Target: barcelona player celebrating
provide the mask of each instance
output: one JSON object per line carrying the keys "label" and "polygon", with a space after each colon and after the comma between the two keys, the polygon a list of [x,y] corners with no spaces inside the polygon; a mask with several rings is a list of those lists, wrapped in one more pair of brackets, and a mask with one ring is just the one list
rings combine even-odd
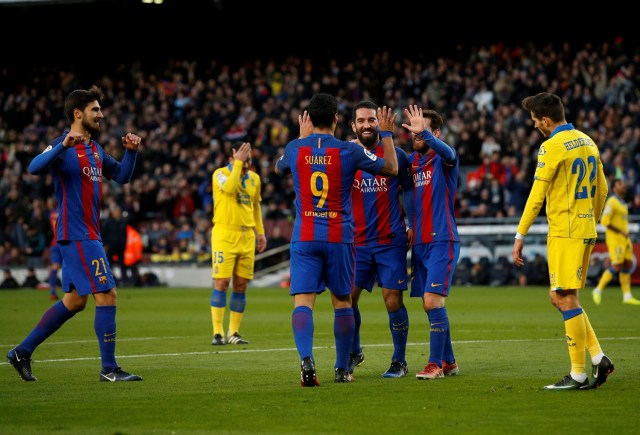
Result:
{"label": "barcelona player celebrating", "polygon": [[[353,345],[349,360],[350,373],[365,360],[361,346],[360,339],[361,316],[358,303],[363,288],[372,293],[376,280],[381,287],[382,294],[389,318],[389,326],[394,347],[390,368],[381,376],[388,378],[397,378],[406,376],[408,370],[405,356],[409,327],[408,313],[403,301],[403,292],[407,290],[407,271],[406,250],[412,244],[413,206],[413,184],[409,173],[410,167],[406,152],[397,146],[398,177],[375,175],[361,170],[357,171],[352,192],[355,225],[356,263],[355,285],[352,294],[352,302],[356,324]],[[357,136],[356,142],[378,157],[383,157],[384,151],[378,132],[377,104],[366,100],[356,104],[353,111],[352,128]],[[409,228],[405,224],[405,211],[400,200],[401,192],[408,215]]]}
{"label": "barcelona player celebrating", "polygon": [[378,110],[379,132],[384,147],[383,160],[355,143],[338,140],[334,135],[338,120],[338,101],[333,95],[318,93],[313,96],[305,113],[299,117],[302,137],[288,143],[282,157],[277,161],[275,169],[277,174],[291,173],[296,194],[295,205],[296,214],[290,250],[291,256],[291,285],[290,292],[294,298],[294,308],[292,318],[293,335],[301,361],[301,386],[312,387],[318,385],[312,349],[314,330],[313,309],[317,295],[325,291],[326,287],[330,288],[334,312],[334,332],[336,351],[335,374],[334,381],[339,383],[353,382],[353,376],[348,370],[348,360],[353,341],[355,322],[351,301],[351,293],[354,283],[355,249],[354,244],[354,226],[351,194],[356,171],[360,169],[375,173],[396,176],[399,168],[391,131],[396,117],[386,106]]}
{"label": "barcelona player celebrating", "polygon": [[412,274],[411,297],[420,297],[430,325],[430,350],[428,362],[424,369],[416,374],[416,379],[439,379],[447,375],[456,375],[459,371],[452,345],[449,319],[445,304],[446,299],[450,294],[453,276],[460,252],[460,243],[454,215],[454,204],[458,178],[458,154],[447,144],[439,138],[443,124],[443,119],[439,113],[413,105],[404,110],[408,124],[401,124],[412,133],[414,152],[409,155],[409,159],[414,187],[414,202],[415,206],[414,233],[412,256]]}
{"label": "barcelona player celebrating", "polygon": [[122,161],[118,162],[93,140],[100,130],[100,124],[104,117],[101,105],[104,95],[100,89],[95,86],[88,90],[74,90],[65,99],[64,112],[72,128],[33,159],[28,168],[31,174],[42,174],[49,171],[53,178],[59,214],[56,226],[56,237],[62,256],[62,289],[65,293],[63,299],[51,306],[28,336],[7,354],[8,360],[24,381],[37,381],[31,371],[31,357],[36,348],[77,313],[85,308],[89,295],[93,296],[96,304],[94,326],[99,345],[102,367],[99,380],[108,382],[123,381],[141,381],[141,377],[122,370],[115,359],[116,335],[116,303],[117,295],[114,278],[102,243],[100,231],[100,217],[103,176],[124,185],[129,182],[134,169],[141,138],[133,133],[126,133],[122,140],[125,151]]}

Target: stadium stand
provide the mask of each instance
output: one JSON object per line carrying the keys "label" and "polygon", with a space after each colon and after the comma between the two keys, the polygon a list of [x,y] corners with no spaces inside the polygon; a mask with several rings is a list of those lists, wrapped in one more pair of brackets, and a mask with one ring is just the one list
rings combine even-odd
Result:
{"label": "stadium stand", "polygon": [[[464,254],[473,242],[483,242],[490,254],[458,272],[460,283],[515,282],[523,278],[508,270],[494,245],[511,244],[512,233],[495,230],[521,214],[531,182],[541,138],[520,106],[521,97],[543,90],[559,93],[565,102],[568,120],[592,136],[599,145],[608,180],[622,176],[628,180],[631,221],[636,222],[634,242],[638,244],[637,223],[640,218],[640,92],[640,56],[637,46],[614,36],[598,43],[509,45],[499,42],[461,47],[455,56],[409,56],[401,51],[361,52],[346,59],[325,53],[322,59],[293,55],[280,60],[263,54],[252,59],[201,57],[115,63],[99,72],[57,62],[32,67],[8,65],[0,71],[0,266],[23,267],[29,264],[47,267],[48,248],[34,258],[33,247],[42,234],[48,243],[53,234],[36,217],[48,212],[44,199],[53,193],[50,178],[29,176],[25,167],[64,127],[62,99],[68,90],[98,83],[107,94],[103,134],[97,141],[117,157],[122,150],[116,138],[130,128],[142,133],[144,146],[133,182],[122,187],[104,183],[104,213],[118,204],[144,240],[144,264],[207,264],[210,259],[211,202],[210,179],[213,169],[221,165],[233,141],[240,139],[252,142],[254,164],[263,181],[263,204],[267,236],[290,240],[293,194],[290,180],[274,177],[272,169],[285,144],[298,135],[297,116],[318,89],[340,97],[342,118],[336,134],[345,140],[354,138],[349,122],[352,106],[365,97],[398,109],[414,103],[437,109],[446,116],[445,139],[459,151],[462,165],[457,205]],[[529,283],[545,281],[536,268],[542,260],[531,250],[532,265],[526,276]],[[398,126],[395,143],[407,150],[411,148],[410,136]],[[261,261],[262,268],[279,262]],[[485,237],[477,231],[488,227]]]}

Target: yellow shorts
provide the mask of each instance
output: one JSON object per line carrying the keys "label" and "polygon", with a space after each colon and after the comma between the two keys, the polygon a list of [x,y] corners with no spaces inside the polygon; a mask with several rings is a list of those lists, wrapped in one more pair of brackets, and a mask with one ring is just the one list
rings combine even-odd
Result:
{"label": "yellow shorts", "polygon": [[212,249],[212,275],[214,279],[219,278],[230,278],[235,275],[248,279],[253,279],[255,258],[256,241],[254,229],[247,227],[237,227],[218,224],[213,227],[211,239]]}
{"label": "yellow shorts", "polygon": [[614,235],[606,237],[606,243],[611,261],[611,264],[623,264],[625,260],[633,261],[633,250],[630,238],[619,235]]}
{"label": "yellow shorts", "polygon": [[575,239],[563,237],[548,237],[547,243],[550,286],[551,290],[561,290],[580,289],[584,288],[592,250],[595,245],[596,239]]}

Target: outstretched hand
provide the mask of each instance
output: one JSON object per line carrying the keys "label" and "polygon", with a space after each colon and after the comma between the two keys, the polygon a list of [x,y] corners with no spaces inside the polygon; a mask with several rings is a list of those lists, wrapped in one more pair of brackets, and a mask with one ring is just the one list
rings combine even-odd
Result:
{"label": "outstretched hand", "polygon": [[394,127],[397,116],[392,109],[385,106],[382,107],[377,109],[378,123],[378,131],[388,131],[393,132]]}
{"label": "outstretched hand", "polygon": [[138,136],[132,133],[126,133],[126,134],[122,139],[123,146],[128,150],[133,151],[137,151],[139,146],[141,142],[141,138]]}
{"label": "outstretched hand", "polygon": [[404,111],[408,124],[403,122],[402,126],[416,135],[424,130],[423,109],[415,105],[409,105]]}

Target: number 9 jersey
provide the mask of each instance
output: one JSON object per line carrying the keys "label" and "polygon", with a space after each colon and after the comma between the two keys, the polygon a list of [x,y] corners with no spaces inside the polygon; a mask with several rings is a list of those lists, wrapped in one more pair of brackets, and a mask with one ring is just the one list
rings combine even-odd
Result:
{"label": "number 9 jersey", "polygon": [[572,124],[564,124],[556,129],[540,147],[537,166],[534,179],[550,183],[546,195],[546,212],[549,225],[549,237],[564,237],[578,239],[589,239],[597,237],[596,226],[602,212],[608,189],[598,148],[590,137],[574,128]]}
{"label": "number 9 jersey", "polygon": [[380,173],[385,161],[356,143],[339,140],[331,135],[314,133],[307,137],[291,141],[287,146],[283,155],[276,164],[281,174],[291,173],[296,195],[295,203],[296,215],[291,242],[315,241],[337,243],[353,243],[355,226],[352,210],[352,187],[357,170],[361,169],[374,174]]}

